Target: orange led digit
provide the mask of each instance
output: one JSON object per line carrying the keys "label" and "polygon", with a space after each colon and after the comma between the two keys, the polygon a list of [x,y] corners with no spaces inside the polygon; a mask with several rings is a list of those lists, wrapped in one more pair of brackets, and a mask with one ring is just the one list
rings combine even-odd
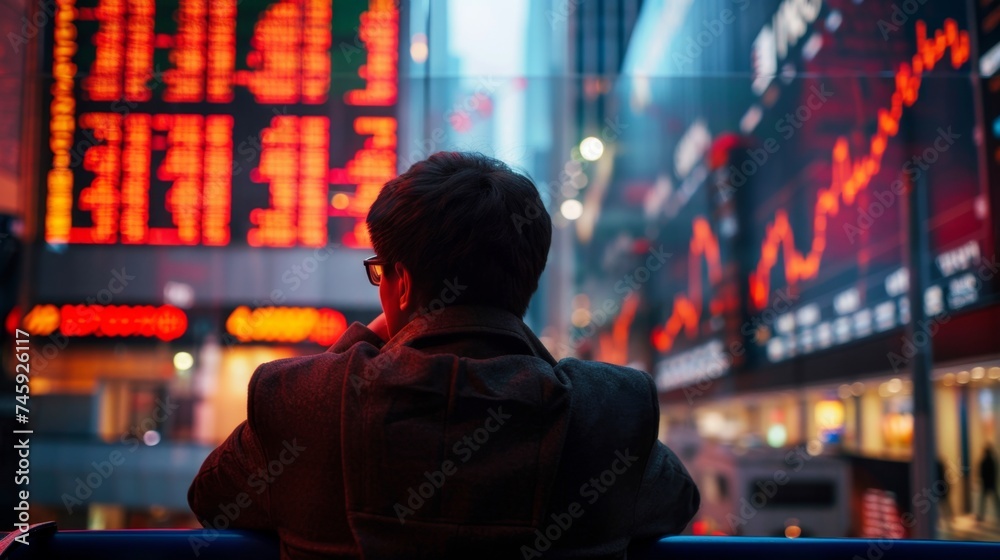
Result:
{"label": "orange led digit", "polygon": [[398,11],[393,0],[371,0],[368,11],[362,14],[358,37],[367,46],[367,63],[358,70],[359,76],[365,79],[366,85],[364,89],[347,92],[345,100],[349,105],[368,106],[389,106],[395,104],[397,97],[398,27]]}
{"label": "orange led digit", "polygon": [[271,206],[267,209],[257,209],[251,212],[250,221],[257,226],[248,232],[248,243],[252,246],[277,247],[286,247],[294,245],[297,234],[295,219],[298,196],[297,172],[299,163],[298,138],[299,134],[298,117],[286,116],[277,116],[272,119],[272,125],[261,134],[261,147],[260,164],[254,171],[254,182],[269,183]]}
{"label": "orange led digit", "polygon": [[206,97],[209,102],[218,103],[230,103],[233,99],[233,86],[236,56],[236,0],[209,0],[208,5],[207,63],[206,74]]}
{"label": "orange led digit", "polygon": [[99,143],[88,147],[83,155],[83,168],[94,175],[94,180],[80,192],[79,205],[80,209],[90,211],[93,227],[72,227],[70,234],[70,242],[109,244],[117,241],[119,224],[120,183],[122,130],[122,116],[114,113],[90,113],[80,116],[80,128],[92,130],[94,137]]}
{"label": "orange led digit", "polygon": [[251,43],[253,49],[247,56],[247,64],[252,70],[237,71],[235,78],[236,83],[246,86],[253,94],[258,103],[287,104],[300,102],[302,35],[301,31],[302,13],[298,1],[282,0],[269,6],[256,25]]}
{"label": "orange led digit", "polygon": [[153,311],[152,329],[153,335],[162,340],[169,341],[180,337],[186,332],[187,324],[187,317],[183,310],[173,306],[168,305],[164,305],[157,308]]}
{"label": "orange led digit", "polygon": [[167,147],[164,159],[157,171],[157,179],[173,184],[167,192],[165,206],[170,213],[176,228],[151,228],[150,243],[160,245],[194,245],[200,241],[201,202],[202,194],[202,155],[204,151],[204,118],[200,115],[158,115],[153,124],[154,130],[167,132]]}
{"label": "orange led digit", "polygon": [[336,341],[348,327],[343,313],[327,308],[289,307],[262,307],[252,310],[246,306],[240,306],[234,310],[226,320],[226,331],[240,342],[267,342],[296,343],[309,341],[328,346]]}
{"label": "orange led digit", "polygon": [[318,310],[318,314],[316,322],[310,332],[309,336],[309,340],[324,346],[329,346],[335,343],[347,329],[347,323],[343,314],[335,310],[323,308]]}
{"label": "orange led digit", "polygon": [[155,11],[155,0],[127,0],[128,11],[126,41],[128,47],[121,54],[124,58],[124,80],[125,98],[129,101],[149,101],[152,93],[148,85],[153,76],[153,50]]}
{"label": "orange led digit", "polygon": [[127,244],[146,244],[149,239],[149,201],[151,136],[151,115],[139,113],[125,116],[125,139],[123,151],[122,180],[122,206],[121,227],[122,241]]}
{"label": "orange led digit", "polygon": [[320,104],[326,101],[330,86],[331,67],[330,52],[331,43],[332,3],[327,0],[305,0],[305,10],[303,26],[301,91],[303,104]]}
{"label": "orange led digit", "polygon": [[199,102],[205,99],[206,46],[207,36],[206,30],[207,0],[181,0],[175,16],[177,23],[177,32],[174,36],[173,47],[170,53],[170,59],[173,67],[165,71],[163,77],[166,87],[163,97],[164,101],[177,102]]}
{"label": "orange led digit", "polygon": [[202,231],[204,244],[210,246],[224,246],[230,242],[230,224],[233,162],[232,157],[232,139],[233,117],[226,115],[208,115],[205,120],[204,177],[202,206],[203,212]]}
{"label": "orange led digit", "polygon": [[57,311],[58,329],[64,336],[75,336],[126,337],[135,336],[151,338],[155,337],[165,341],[173,340],[183,335],[187,327],[187,316],[181,309],[168,305],[158,307],[117,305],[106,306],[90,304],[92,305],[64,305]]}
{"label": "orange led digit", "polygon": [[97,101],[114,101],[123,98],[123,83],[125,64],[125,18],[126,0],[101,0],[93,13],[99,24],[99,28],[93,39],[97,51],[88,76],[82,80],[83,89],[88,93],[89,99]]}
{"label": "orange led digit", "polygon": [[[35,305],[23,318],[15,322],[15,329],[17,324],[22,325],[25,330],[32,334],[47,336],[56,331],[59,327],[59,314],[58,309],[53,305]],[[13,332],[13,328],[9,331]]]}
{"label": "orange led digit", "polygon": [[74,178],[70,168],[76,119],[75,112],[74,84],[76,73],[73,57],[76,52],[76,31],[74,22],[75,0],[58,0],[56,5],[53,56],[53,71],[52,100],[50,106],[49,144],[52,155],[52,165],[47,177],[47,190],[45,220],[45,240],[54,244],[69,242],[72,224],[73,192]]}
{"label": "orange led digit", "polygon": [[334,208],[330,210],[331,215],[352,217],[355,221],[354,229],[343,236],[342,241],[346,246],[359,248],[370,247],[365,218],[381,187],[385,182],[395,176],[397,138],[396,134],[397,120],[392,117],[359,117],[355,119],[354,130],[360,135],[371,135],[364,145],[347,164],[345,169],[335,169],[331,171],[331,182],[356,185],[354,197],[349,196],[346,206],[342,209]]}
{"label": "orange led digit", "polygon": [[327,242],[327,205],[330,125],[328,117],[302,117],[301,122],[300,137],[299,194],[298,217],[298,240],[301,245],[309,247],[323,247]]}

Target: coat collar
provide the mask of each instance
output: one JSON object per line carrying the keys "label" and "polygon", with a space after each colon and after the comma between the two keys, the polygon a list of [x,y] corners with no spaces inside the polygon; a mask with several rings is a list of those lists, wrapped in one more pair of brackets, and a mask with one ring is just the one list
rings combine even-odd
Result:
{"label": "coat collar", "polygon": [[385,352],[399,346],[408,346],[421,339],[440,335],[460,333],[487,333],[514,338],[524,344],[531,354],[553,365],[557,363],[541,342],[520,318],[513,314],[497,308],[482,306],[452,306],[429,312],[412,320],[383,346],[382,351]]}

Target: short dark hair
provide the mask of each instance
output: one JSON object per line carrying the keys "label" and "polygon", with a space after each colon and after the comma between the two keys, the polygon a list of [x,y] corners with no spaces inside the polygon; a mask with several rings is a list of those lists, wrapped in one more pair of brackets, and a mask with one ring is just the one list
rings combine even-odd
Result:
{"label": "short dark hair", "polygon": [[[436,305],[481,305],[501,308],[523,318],[546,263],[552,235],[551,220],[532,181],[500,161],[478,153],[438,152],[412,166],[404,173],[386,183],[369,210],[367,224],[375,252],[390,263],[403,263],[412,276],[417,307],[432,304],[437,297],[445,300]],[[444,297],[438,295],[449,289],[453,292]],[[457,290],[449,288],[453,283],[461,287]],[[393,274],[391,264],[386,273]]]}

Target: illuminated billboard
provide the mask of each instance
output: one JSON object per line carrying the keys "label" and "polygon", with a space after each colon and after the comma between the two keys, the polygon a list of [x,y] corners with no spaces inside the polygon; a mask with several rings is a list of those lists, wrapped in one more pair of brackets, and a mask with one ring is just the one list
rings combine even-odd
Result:
{"label": "illuminated billboard", "polygon": [[[378,300],[360,287],[366,282],[360,267],[345,265],[371,250],[364,219],[382,184],[396,174],[399,12],[394,2],[386,0],[56,0],[42,57],[44,137],[37,229],[41,250],[37,273],[39,300],[78,302],[101,287],[102,274],[88,271],[124,267],[142,272],[120,299],[136,303],[161,303],[167,282],[198,286],[196,305],[273,304],[268,294],[280,289],[296,303],[319,305],[348,301],[370,306]],[[310,259],[323,261],[311,281],[300,276],[293,287],[286,274]],[[68,286],[57,278],[71,269],[80,282]]]}
{"label": "illuminated billboard", "polygon": [[[641,43],[629,45],[639,65],[627,69],[617,89],[619,118],[630,125],[617,145],[612,185],[601,201],[594,254],[613,249],[627,213],[637,225],[629,233],[674,255],[660,273],[641,287],[652,325],[630,325],[631,338],[645,338],[655,355],[652,366],[662,391],[697,384],[708,386],[734,367],[752,371],[878,336],[899,338],[909,320],[906,191],[917,184],[929,198],[926,310],[932,323],[996,300],[991,270],[981,271],[995,260],[994,193],[981,165],[984,124],[973,76],[977,66],[965,4],[927,4],[901,22],[890,0],[858,3],[847,0],[767,0],[757,3],[697,2],[685,9],[652,5],[642,13],[648,25],[685,12],[678,30],[658,52]],[[877,363],[852,362],[849,367],[889,370],[896,366],[881,353]],[[809,375],[792,367],[771,369],[790,375]],[[590,285],[605,273],[595,268],[587,272]]]}

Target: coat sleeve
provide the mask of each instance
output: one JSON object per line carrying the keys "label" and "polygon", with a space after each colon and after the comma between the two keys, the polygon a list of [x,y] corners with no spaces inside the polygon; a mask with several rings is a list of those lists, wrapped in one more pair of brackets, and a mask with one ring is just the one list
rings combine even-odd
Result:
{"label": "coat sleeve", "polygon": [[[260,436],[268,425],[263,423],[274,413],[273,402],[266,401],[269,383],[281,374],[281,368],[273,363],[258,366],[250,381],[248,391],[247,420],[238,425],[229,437],[207,457],[189,488],[188,504],[204,526],[218,529],[233,528],[267,530],[277,530],[277,520],[271,518],[270,486],[273,479],[268,472],[268,459]],[[379,349],[385,342],[363,324],[354,322],[327,352],[344,353],[359,342],[367,342]],[[255,398],[257,387],[266,393],[261,396],[266,400],[260,401]]]}
{"label": "coat sleeve", "polygon": [[[635,522],[632,536],[634,540],[655,539],[663,536],[679,534],[685,529],[700,507],[700,493],[694,481],[676,454],[665,445],[657,440],[654,432],[654,440],[637,497],[635,512]],[[659,419],[659,406],[656,386],[649,377],[652,400],[652,406],[655,412],[655,418]]]}
{"label": "coat sleeve", "polygon": [[678,457],[665,445],[656,440],[647,465],[636,504],[636,521],[633,537],[637,539],[654,538],[681,533],[696,514],[700,505],[700,494],[698,488]]}
{"label": "coat sleeve", "polygon": [[207,457],[193,481],[188,492],[188,504],[204,526],[220,530],[230,528],[276,530],[269,516],[270,502],[266,457],[263,448],[254,428],[254,390],[263,365],[257,369],[250,382],[248,393],[248,419],[240,424],[224,442]]}

